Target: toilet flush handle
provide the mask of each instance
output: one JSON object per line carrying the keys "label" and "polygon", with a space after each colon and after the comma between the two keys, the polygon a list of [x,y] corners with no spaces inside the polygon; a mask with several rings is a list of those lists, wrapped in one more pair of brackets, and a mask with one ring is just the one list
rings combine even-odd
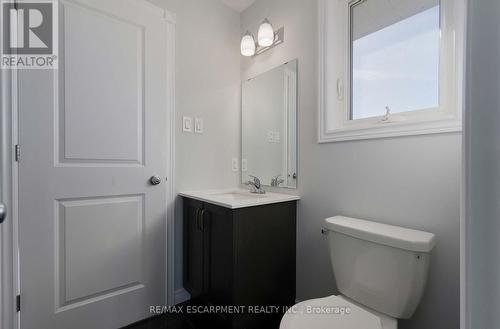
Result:
{"label": "toilet flush handle", "polygon": [[3,203],[0,203],[0,224],[3,223],[7,216],[7,212],[6,207]]}

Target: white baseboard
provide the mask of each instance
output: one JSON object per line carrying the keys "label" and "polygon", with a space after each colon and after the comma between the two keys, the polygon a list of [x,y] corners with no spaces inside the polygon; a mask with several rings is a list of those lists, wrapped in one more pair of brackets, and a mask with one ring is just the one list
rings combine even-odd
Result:
{"label": "white baseboard", "polygon": [[175,291],[174,302],[175,304],[179,304],[184,302],[190,300],[191,297],[189,293],[183,288],[180,288]]}

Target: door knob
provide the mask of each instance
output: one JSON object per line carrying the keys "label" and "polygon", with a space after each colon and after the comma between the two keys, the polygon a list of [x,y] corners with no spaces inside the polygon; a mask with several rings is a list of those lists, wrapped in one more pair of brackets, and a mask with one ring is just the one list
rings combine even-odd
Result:
{"label": "door knob", "polygon": [[161,178],[159,176],[155,175],[150,178],[150,183],[153,185],[159,185],[161,182]]}
{"label": "door knob", "polygon": [[6,206],[2,203],[0,203],[0,224],[3,223],[7,215],[7,213]]}

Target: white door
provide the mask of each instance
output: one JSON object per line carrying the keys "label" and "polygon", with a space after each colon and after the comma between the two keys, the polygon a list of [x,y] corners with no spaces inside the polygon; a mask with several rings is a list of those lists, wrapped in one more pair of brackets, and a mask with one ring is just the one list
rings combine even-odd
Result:
{"label": "white door", "polygon": [[[165,300],[165,242],[167,147],[166,78],[166,22],[149,7],[132,0],[60,1],[59,30],[59,70],[27,70],[19,72],[19,140],[22,152],[19,167],[19,216],[21,292],[21,329],[85,329],[118,328],[149,316],[149,305],[162,305]],[[149,182],[152,175],[161,177],[161,184],[154,186]]]}

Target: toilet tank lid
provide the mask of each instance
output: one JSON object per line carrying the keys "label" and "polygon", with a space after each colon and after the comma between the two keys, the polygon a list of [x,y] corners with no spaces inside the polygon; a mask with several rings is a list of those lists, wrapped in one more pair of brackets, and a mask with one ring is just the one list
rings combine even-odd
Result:
{"label": "toilet tank lid", "polygon": [[326,225],[329,230],[351,236],[356,238],[405,250],[419,252],[430,252],[435,244],[435,234],[411,229],[370,221],[341,216],[336,216],[326,219]]}

